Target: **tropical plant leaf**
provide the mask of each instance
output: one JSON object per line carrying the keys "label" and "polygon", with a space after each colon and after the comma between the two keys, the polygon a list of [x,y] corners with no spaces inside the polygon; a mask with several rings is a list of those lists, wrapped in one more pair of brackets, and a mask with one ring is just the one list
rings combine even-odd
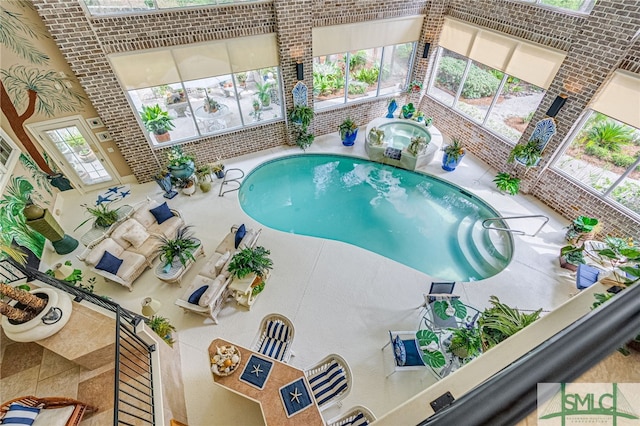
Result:
{"label": "tropical plant leaf", "polygon": [[438,343],[439,341],[438,337],[437,336],[433,331],[429,330],[418,330],[420,331],[416,332],[416,337],[418,341],[418,343],[420,347],[429,345],[429,344],[433,342]]}
{"label": "tropical plant leaf", "polygon": [[426,350],[422,352],[422,358],[425,363],[433,368],[442,368],[446,363],[444,354],[440,351],[426,351]]}
{"label": "tropical plant leaf", "polygon": [[433,310],[436,315],[440,318],[444,320],[445,320],[451,317],[451,316],[446,313],[446,311],[449,306],[449,305],[447,301],[435,301],[433,304]]}
{"label": "tropical plant leaf", "polygon": [[451,305],[455,308],[455,312],[454,316],[460,319],[465,319],[467,315],[467,309],[465,305],[458,299],[457,298],[451,300]]}
{"label": "tropical plant leaf", "polygon": [[[21,153],[19,157],[20,161],[24,168],[30,171],[32,177],[39,189],[45,189],[49,195],[53,195],[51,190],[51,186],[48,179],[48,175],[40,169],[32,158],[28,153]],[[50,163],[47,161],[48,165]],[[45,159],[47,158],[45,155]]]}

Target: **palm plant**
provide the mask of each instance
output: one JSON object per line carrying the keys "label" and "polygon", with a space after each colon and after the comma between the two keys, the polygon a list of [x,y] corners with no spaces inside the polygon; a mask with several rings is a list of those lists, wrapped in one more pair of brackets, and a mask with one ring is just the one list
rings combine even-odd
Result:
{"label": "palm plant", "polygon": [[91,207],[86,204],[80,205],[85,208],[87,212],[92,216],[78,225],[74,230],[76,230],[86,223],[92,219],[96,219],[94,223],[97,227],[106,228],[117,222],[118,218],[118,213],[119,207],[113,210],[109,208],[109,203],[103,203],[93,207]]}
{"label": "palm plant", "polygon": [[176,328],[170,322],[167,318],[160,316],[155,316],[151,317],[148,323],[149,327],[168,344],[172,347],[175,341],[172,337],[172,332],[176,331]]}
{"label": "palm plant", "polygon": [[603,121],[605,122],[595,124],[587,133],[586,138],[585,148],[596,146],[606,149],[611,152],[619,152],[622,145],[626,145],[635,141],[635,134],[634,129],[629,126],[623,125],[610,120]]}
{"label": "palm plant", "polygon": [[483,311],[478,320],[478,325],[482,341],[482,345],[485,350],[494,346],[531,324],[539,318],[542,309],[533,312],[528,314],[523,313],[518,310],[500,302],[496,296],[490,296],[490,302],[493,306]]}
{"label": "palm plant", "polygon": [[26,291],[4,283],[0,283],[0,293],[9,299],[15,300],[19,303],[13,306],[4,301],[0,301],[0,313],[16,323],[21,324],[27,322],[32,319],[37,315],[45,308],[47,304],[46,300],[36,296]]}
{"label": "palm plant", "polygon": [[539,161],[541,157],[540,142],[536,139],[528,141],[526,144],[519,144],[515,146],[511,151],[508,158],[507,162],[510,163],[514,162],[516,160],[520,161],[528,167],[536,165]]}
{"label": "palm plant", "polygon": [[171,239],[163,235],[154,236],[161,241],[161,245],[157,250],[160,260],[167,266],[171,265],[176,258],[184,268],[189,261],[195,261],[195,258],[193,254],[194,249],[200,245],[200,242],[192,235],[190,230],[193,226],[184,226],[177,229],[175,238]]}
{"label": "palm plant", "polygon": [[450,343],[447,350],[456,356],[464,359],[477,357],[482,351],[482,341],[479,330],[473,323],[471,323],[459,328],[452,329],[452,335]]}
{"label": "palm plant", "polygon": [[444,153],[448,155],[450,159],[457,161],[459,158],[465,154],[465,150],[462,146],[462,142],[457,138],[452,138],[452,143],[448,145],[443,148]]}
{"label": "palm plant", "polygon": [[263,106],[266,107],[271,103],[271,91],[273,84],[269,82],[262,83],[258,81],[256,82],[257,94],[258,98]]}

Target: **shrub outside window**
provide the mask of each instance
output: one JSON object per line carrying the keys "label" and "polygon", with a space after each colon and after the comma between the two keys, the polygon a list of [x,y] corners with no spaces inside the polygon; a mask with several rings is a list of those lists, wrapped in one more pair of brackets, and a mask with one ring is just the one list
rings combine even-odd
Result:
{"label": "shrub outside window", "polygon": [[167,112],[174,127],[169,130],[170,140],[160,139],[150,133],[151,144],[158,145],[216,134],[282,118],[282,109],[280,99],[280,87],[277,67],[261,69],[194,80],[128,91],[132,104],[140,116],[144,106],[151,107],[158,105],[162,111]]}
{"label": "shrub outside window", "polygon": [[619,204],[640,216],[640,129],[630,126],[596,111],[590,110],[583,118],[582,122],[570,137],[571,141],[565,151],[554,164],[554,168],[574,180],[591,189],[603,198]]}
{"label": "shrub outside window", "polygon": [[[315,110],[360,100],[364,98],[375,97],[399,92],[406,87],[415,43],[405,43],[401,44],[316,57],[313,60],[313,89]],[[345,96],[345,87],[349,88]]]}
{"label": "shrub outside window", "polygon": [[440,47],[435,68],[427,94],[447,106],[453,108],[477,123],[505,139],[514,143],[519,140],[542,99],[544,95],[544,90],[536,86],[448,50]]}

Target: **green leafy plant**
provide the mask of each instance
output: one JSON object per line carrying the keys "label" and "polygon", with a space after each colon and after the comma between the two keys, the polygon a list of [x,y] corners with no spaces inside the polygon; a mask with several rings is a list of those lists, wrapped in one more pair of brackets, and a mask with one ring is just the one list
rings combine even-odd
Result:
{"label": "green leafy plant", "polygon": [[338,127],[338,130],[340,134],[340,137],[343,139],[355,132],[358,128],[356,123],[351,118],[347,117]]}
{"label": "green leafy plant", "polygon": [[218,111],[221,107],[221,104],[214,99],[210,98],[207,96],[204,100],[204,110],[207,112],[213,113]]}
{"label": "green leafy plant", "polygon": [[103,228],[107,228],[118,221],[118,213],[119,207],[115,209],[110,209],[109,204],[111,203],[102,203],[94,207],[91,207],[86,204],[80,205],[85,208],[87,212],[92,216],[78,225],[74,230],[74,231],[78,229],[90,220],[94,219],[95,226]]}
{"label": "green leafy plant", "polygon": [[635,142],[635,130],[629,126],[617,123],[607,119],[606,121],[596,124],[587,132],[586,137],[585,147],[589,147],[596,146],[605,149],[610,152],[618,152],[621,150],[621,146]]}
{"label": "green leafy plant", "polygon": [[271,102],[271,89],[273,88],[273,84],[269,82],[262,83],[258,81],[256,82],[257,94],[258,98],[264,107],[268,106]]}
{"label": "green leafy plant", "polygon": [[158,235],[154,236],[161,241],[161,245],[157,250],[160,260],[166,265],[172,264],[174,259],[178,259],[183,266],[186,266],[188,261],[195,261],[193,253],[194,249],[198,247],[200,243],[191,233],[192,226],[184,226],[177,229],[176,232],[175,238],[171,239],[163,235]]}
{"label": "green leafy plant", "polygon": [[377,65],[370,68],[362,68],[352,74],[356,80],[363,82],[369,85],[373,85],[377,83],[380,71],[379,67]]}
{"label": "green leafy plant", "polygon": [[406,150],[413,156],[417,156],[424,151],[424,150],[428,145],[427,139],[422,136],[416,136],[412,137],[409,145]]}
{"label": "green leafy plant", "polygon": [[453,137],[451,143],[443,148],[443,151],[452,159],[456,161],[465,154],[465,150],[462,145],[460,139]]}
{"label": "green leafy plant", "polygon": [[175,341],[172,337],[172,332],[176,331],[176,328],[170,322],[167,318],[160,316],[156,315],[151,317],[148,323],[149,327],[168,344],[172,347]]}
{"label": "green leafy plant", "polygon": [[482,353],[482,341],[479,329],[473,324],[468,324],[460,328],[450,329],[452,331],[452,335],[450,343],[447,349],[447,351],[462,359],[472,358],[476,357]]}
{"label": "green leafy plant", "polygon": [[500,302],[496,296],[490,296],[490,303],[493,305],[482,312],[478,320],[478,324],[482,341],[483,348],[486,350],[498,344],[534,322],[539,318],[542,309],[527,314]]}
{"label": "green leafy plant", "polygon": [[572,223],[567,227],[567,231],[565,237],[567,241],[573,241],[584,235],[592,233],[597,233],[600,227],[599,220],[595,218],[590,217],[581,215],[574,219]]}
{"label": "green leafy plant", "polygon": [[174,167],[191,164],[195,161],[195,155],[185,153],[180,145],[175,145],[170,148],[167,153],[167,165],[170,167]]}
{"label": "green leafy plant", "polygon": [[[449,301],[445,300],[436,300],[433,304],[433,312],[440,318],[444,320],[452,317],[452,316],[457,318],[462,319],[466,318],[467,314],[467,309],[465,305],[457,298],[453,298]],[[450,305],[453,309],[453,313],[450,315],[448,312]]]}
{"label": "green leafy plant", "polygon": [[560,255],[564,257],[565,261],[570,264],[576,266],[580,264],[585,264],[584,251],[584,247],[582,246],[568,245],[561,248]]}
{"label": "green leafy plant", "polygon": [[606,236],[604,240],[606,247],[602,249],[596,250],[597,254],[601,257],[609,260],[611,266],[616,268],[627,275],[621,278],[618,274],[614,274],[614,278],[622,284],[629,285],[636,283],[640,280],[640,248],[633,238],[623,238],[610,236]]}
{"label": "green leafy plant", "polygon": [[510,174],[505,172],[500,172],[494,177],[493,181],[498,189],[513,195],[517,194],[519,192],[520,178],[514,177]]}
{"label": "green leafy plant", "polygon": [[307,129],[315,115],[314,110],[310,107],[303,105],[296,105],[290,110],[289,115],[289,119],[294,123],[299,126],[305,133]]}
{"label": "green leafy plant", "polygon": [[[87,280],[87,285],[83,284],[83,279],[84,279],[82,270],[74,268],[72,273],[68,276],[62,280],[72,285],[82,289],[90,293],[93,293],[96,280],[95,275]],[[48,269],[44,273],[52,277],[55,277],[55,273],[52,269]],[[71,261],[68,260],[64,262],[64,265],[69,266],[73,266]]]}
{"label": "green leafy plant", "polygon": [[[442,368],[446,363],[444,355],[439,349],[429,349],[432,347],[437,347],[439,340],[436,334],[430,330],[419,330],[416,334],[416,339],[418,340],[418,344],[422,351],[422,358],[426,364],[434,368]],[[433,342],[436,345],[432,345]]]}
{"label": "green leafy plant", "polygon": [[539,161],[541,157],[541,150],[539,149],[540,143],[537,139],[528,141],[526,144],[519,144],[515,146],[511,151],[508,158],[507,162],[512,163],[516,160],[520,161],[528,167],[535,166]]}
{"label": "green leafy plant", "polygon": [[246,248],[241,250],[234,255],[229,262],[228,271],[234,276],[241,279],[254,272],[257,276],[263,277],[273,266],[273,262],[268,256],[270,255],[270,251],[261,246],[258,246],[254,248]]}
{"label": "green leafy plant", "polygon": [[157,104],[153,106],[142,106],[142,111],[139,111],[141,118],[146,129],[151,133],[158,135],[164,134],[175,127],[173,123],[173,119],[169,116],[168,111],[165,111]]}

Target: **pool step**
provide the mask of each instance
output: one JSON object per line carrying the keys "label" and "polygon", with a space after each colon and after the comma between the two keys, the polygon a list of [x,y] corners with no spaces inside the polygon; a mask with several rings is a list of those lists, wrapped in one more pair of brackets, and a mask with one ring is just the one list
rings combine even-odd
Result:
{"label": "pool step", "polygon": [[503,269],[504,262],[499,257],[504,257],[500,253],[498,258],[493,254],[496,250],[481,224],[475,217],[467,216],[460,223],[457,234],[460,250],[466,260],[478,273],[478,279],[482,279],[496,274]]}
{"label": "pool step", "polygon": [[495,268],[497,272],[501,271],[507,265],[509,258],[503,253],[509,246],[508,241],[504,241],[505,233],[500,231],[491,230],[485,229],[482,225],[480,220],[475,220],[470,237],[472,241],[471,247],[475,249],[478,256]]}

